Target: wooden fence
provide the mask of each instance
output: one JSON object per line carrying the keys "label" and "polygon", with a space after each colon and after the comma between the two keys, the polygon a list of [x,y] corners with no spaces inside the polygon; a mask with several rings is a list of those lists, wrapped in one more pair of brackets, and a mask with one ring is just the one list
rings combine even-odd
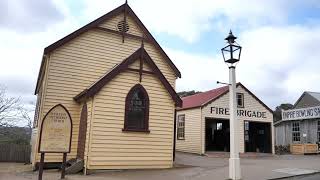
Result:
{"label": "wooden fence", "polygon": [[18,162],[29,163],[30,161],[30,154],[31,149],[30,145],[26,145],[10,144],[0,144],[0,162]]}

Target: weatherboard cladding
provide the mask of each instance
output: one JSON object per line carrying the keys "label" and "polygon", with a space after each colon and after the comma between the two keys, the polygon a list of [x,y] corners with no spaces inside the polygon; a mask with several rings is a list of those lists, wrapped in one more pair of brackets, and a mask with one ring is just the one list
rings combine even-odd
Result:
{"label": "weatherboard cladding", "polygon": [[[275,144],[278,145],[287,145],[292,144],[294,143],[292,137],[292,123],[297,121],[300,122],[300,143],[314,143],[314,144],[318,142],[317,127],[318,129],[317,124],[320,119],[305,119],[307,120],[287,121],[283,121],[275,126]],[[303,138],[303,134],[305,134],[308,136],[304,137]]]}
{"label": "weatherboard cladding", "polygon": [[152,73],[158,77],[161,82],[167,90],[172,98],[175,102],[177,106],[181,106],[182,102],[180,98],[176,93],[164,76],[152,60],[150,56],[148,54],[143,47],[141,47],[130,56],[123,61],[118,65],[112,68],[112,70],[107,73],[101,78],[96,82],[73,98],[78,102],[82,100],[81,99],[90,97],[94,96],[97,92],[99,92],[102,87],[110,81],[121,72],[125,70],[128,70],[129,65],[133,63],[135,61],[140,58],[149,66],[147,67],[151,67],[151,71],[147,71],[147,72]]}
{"label": "weatherboard cladding", "polygon": [[[318,115],[320,103],[319,97],[320,93],[316,92],[312,92],[306,91],[300,96],[294,105],[294,109],[285,111],[288,112],[293,112],[292,114],[288,114],[287,119],[284,116],[282,120],[275,123],[276,141],[276,145],[288,145],[293,143],[292,138],[292,122],[300,122],[300,137],[301,143],[315,143],[318,141],[317,128],[317,123],[320,119],[317,117]],[[307,135],[306,137],[303,137],[303,133]]]}
{"label": "weatherboard cladding", "polygon": [[[73,120],[73,129],[71,151],[67,158],[76,158],[79,132],[80,115],[83,102],[78,103],[72,99],[80,92],[89,87],[116,65],[120,63],[141,47],[141,38],[135,37],[138,31],[149,40],[144,42],[144,48],[153,63],[159,70],[158,75],[143,73],[141,82],[148,92],[150,99],[150,134],[132,133],[122,133],[124,115],[122,107],[124,108],[123,100],[129,90],[129,86],[139,83],[139,73],[131,71],[122,71],[93,96],[86,99],[88,111],[86,137],[84,157],[86,167],[93,169],[110,168],[114,169],[123,168],[149,168],[172,167],[173,132],[174,108],[175,104],[172,97],[158,77],[160,76],[167,81],[167,85],[174,89],[176,77],[180,76],[180,72],[173,69],[174,65],[169,62],[167,57],[161,48],[141,23],[128,6],[128,23],[137,23],[137,26],[131,25],[130,30],[131,35],[126,34],[123,43],[121,34],[94,28],[92,24],[78,32],[79,30],[74,33],[46,48],[43,64],[39,74],[36,93],[41,89],[44,102],[40,105],[40,119],[56,104],[61,103],[69,110]],[[119,16],[123,17],[121,8],[128,5],[124,5],[111,12],[105,17],[94,22],[95,26],[100,26],[99,23],[106,24],[109,18]],[[61,154],[45,155],[45,162],[61,162],[62,158]],[[154,70],[148,62],[143,64],[144,71]],[[32,163],[39,162],[40,157],[37,152]],[[138,59],[128,67],[136,68]],[[105,138],[107,143],[103,142]]]}
{"label": "weatherboard cladding", "polygon": [[[77,38],[84,33],[88,32],[88,31],[98,27],[104,28],[109,27],[117,33],[116,25],[107,26],[109,25],[108,21],[111,19],[110,23],[116,19],[120,19],[123,17],[123,13],[126,11],[129,24],[133,25],[131,26],[129,32],[123,34],[124,36],[128,35],[130,37],[139,35],[143,35],[152,45],[161,56],[161,57],[174,72],[176,77],[181,77],[181,74],[177,67],[175,66],[168,56],[154,38],[144,25],[136,15],[131,8],[127,3],[125,3],[112,11],[102,16],[88,24],[50,45],[44,49],[44,55],[48,55],[55,50],[60,47],[68,43],[74,39]],[[42,75],[44,70],[45,58],[43,58],[42,61],[39,72],[35,92],[37,94],[40,83],[43,80]]]}
{"label": "weatherboard cladding", "polygon": [[116,169],[139,168],[166,168],[171,167],[172,163],[173,137],[174,103],[169,94],[159,81],[157,77],[148,74],[144,75],[143,80],[141,83],[148,93],[150,101],[149,118],[149,127],[150,133],[128,132],[122,132],[124,125],[124,113],[125,99],[127,94],[132,87],[139,82],[139,74],[131,71],[124,71],[113,79],[94,96],[94,109],[93,120],[91,126],[91,133],[90,152],[88,164],[88,169]]}
{"label": "weatherboard cladding", "polygon": [[177,117],[180,115],[185,115],[185,139],[183,140],[176,140],[176,150],[183,152],[185,152],[201,154],[201,122],[200,124],[201,116],[201,109],[199,106],[198,108],[186,109],[187,110],[177,111]]}
{"label": "weatherboard cladding", "polygon": [[[185,140],[177,140],[177,144],[176,149],[179,151],[189,152],[201,154],[205,154],[205,119],[208,118],[229,119],[229,115],[222,114],[211,114],[211,107],[216,107],[229,108],[229,95],[228,86],[224,86],[224,87],[212,90],[208,92],[211,96],[206,95],[204,96],[191,96],[193,103],[189,103],[189,106],[182,106],[186,109],[180,109],[177,111],[177,115],[185,114]],[[244,152],[244,121],[265,122],[270,123],[271,127],[272,134],[273,134],[274,130],[273,125],[273,115],[271,109],[264,104],[254,95],[246,88],[240,83],[238,83],[236,91],[244,94],[244,108],[238,108],[239,110],[244,109],[250,111],[254,111],[265,112],[266,116],[265,118],[247,117],[242,116],[238,116],[239,125],[240,141],[240,152]],[[273,141],[274,137],[272,136],[272,147],[274,142]],[[183,104],[186,99],[187,98],[183,98]],[[274,152],[274,148],[272,148],[273,154]]]}

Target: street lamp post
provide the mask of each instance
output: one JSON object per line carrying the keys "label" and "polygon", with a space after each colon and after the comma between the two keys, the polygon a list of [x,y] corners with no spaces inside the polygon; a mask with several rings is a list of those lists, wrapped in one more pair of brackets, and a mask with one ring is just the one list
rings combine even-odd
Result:
{"label": "street lamp post", "polygon": [[239,123],[237,120],[237,115],[236,92],[236,82],[235,67],[237,63],[240,59],[241,51],[242,47],[238,45],[235,41],[236,37],[232,34],[231,29],[228,37],[225,38],[228,44],[223,48],[221,49],[223,57],[225,62],[229,68],[229,90],[230,98],[229,102],[230,116],[230,147],[229,170],[229,178],[233,180],[237,180],[241,179],[240,159],[239,156]]}

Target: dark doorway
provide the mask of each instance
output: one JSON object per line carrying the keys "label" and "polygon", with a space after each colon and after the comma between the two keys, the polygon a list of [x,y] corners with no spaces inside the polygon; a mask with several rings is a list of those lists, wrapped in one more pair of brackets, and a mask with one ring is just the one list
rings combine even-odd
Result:
{"label": "dark doorway", "polygon": [[206,128],[205,135],[206,151],[222,151],[229,152],[230,150],[230,139],[229,130],[230,132],[229,126],[229,122],[228,120],[210,119],[206,119]]}
{"label": "dark doorway", "polygon": [[79,132],[78,139],[77,157],[77,158],[84,159],[85,145],[86,140],[87,126],[87,105],[88,104],[84,103],[80,116]]}
{"label": "dark doorway", "polygon": [[270,123],[266,123],[256,122],[245,121],[244,128],[245,152],[254,152],[267,153],[271,153],[271,125]]}

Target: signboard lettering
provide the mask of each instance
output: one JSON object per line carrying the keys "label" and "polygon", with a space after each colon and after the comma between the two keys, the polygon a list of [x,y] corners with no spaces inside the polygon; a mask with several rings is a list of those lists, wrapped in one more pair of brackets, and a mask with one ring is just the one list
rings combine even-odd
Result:
{"label": "signboard lettering", "polygon": [[317,107],[303,108],[299,109],[285,110],[282,111],[282,120],[292,120],[305,119],[320,118],[320,106],[315,106]]}
{"label": "signboard lettering", "polygon": [[72,129],[72,123],[70,115],[66,108],[60,104],[54,106],[46,115],[41,123],[39,153],[40,152],[57,152],[61,153],[70,152]]}
{"label": "signboard lettering", "polygon": [[[266,112],[256,111],[241,109],[237,109],[237,116],[243,117],[247,117],[262,118],[267,118],[266,116]],[[211,114],[226,115],[230,115],[229,108],[213,107],[210,108],[210,112]]]}

